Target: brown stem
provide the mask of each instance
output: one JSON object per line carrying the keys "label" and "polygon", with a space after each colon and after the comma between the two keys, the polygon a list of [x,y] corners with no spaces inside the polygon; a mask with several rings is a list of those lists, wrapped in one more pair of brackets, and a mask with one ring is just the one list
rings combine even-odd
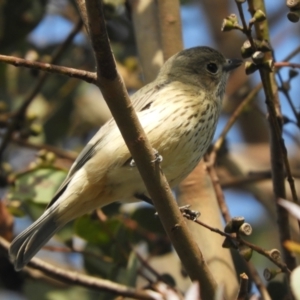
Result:
{"label": "brown stem", "polygon": [[[295,186],[291,175],[289,163],[287,157],[287,153],[282,136],[282,119],[279,100],[277,91],[277,87],[274,75],[272,72],[264,68],[260,68],[259,71],[263,86],[266,99],[266,104],[269,115],[269,119],[268,117],[271,138],[270,142],[272,175],[274,198],[277,210],[278,222],[281,244],[286,240],[292,239],[289,226],[289,217],[287,212],[277,204],[277,198],[286,198],[285,185],[285,176],[284,167],[285,167],[294,202],[298,202]],[[269,40],[268,25],[266,21],[258,23],[254,24],[257,37],[260,40]],[[265,12],[264,2],[260,0],[248,0],[249,10],[252,16],[258,8]],[[296,266],[296,261],[294,256],[283,247],[283,254],[285,261],[290,269],[294,269]],[[273,59],[271,51],[265,54],[265,60]]]}
{"label": "brown stem", "polygon": [[80,79],[85,81],[89,83],[95,83],[96,81],[96,73],[83,70],[76,69],[62,66],[60,66],[48,63],[37,62],[24,59],[12,56],[0,55],[0,62],[2,62],[13,65],[16,67],[24,67],[57,74],[63,75]]}
{"label": "brown stem", "polygon": [[[198,247],[194,241],[180,212],[173,198],[170,188],[160,167],[159,163],[155,162],[154,152],[140,124],[122,81],[117,72],[107,35],[101,2],[96,0],[88,0],[86,4],[88,19],[90,36],[94,51],[97,64],[97,85],[100,88],[124,139],[133,157],[139,171],[157,211],[164,227],[191,279],[199,281],[206,291],[205,299],[213,299],[216,285],[208,269],[203,263],[203,259]],[[203,275],[203,269],[206,270],[206,276]]]}
{"label": "brown stem", "polygon": [[158,5],[159,21],[160,26],[161,38],[164,60],[168,59],[170,57],[183,48],[181,28],[180,7],[179,0],[157,0]]}

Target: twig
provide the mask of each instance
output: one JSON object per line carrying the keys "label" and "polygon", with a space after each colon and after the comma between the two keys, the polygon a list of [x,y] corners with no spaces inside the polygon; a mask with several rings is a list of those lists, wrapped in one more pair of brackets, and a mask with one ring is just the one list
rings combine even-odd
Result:
{"label": "twig", "polygon": [[243,239],[239,236],[234,236],[221,230],[217,228],[214,228],[197,219],[194,222],[208,229],[213,232],[217,233],[234,241],[236,241],[239,245],[243,245],[247,246],[253,250],[254,251],[264,256],[274,263],[277,266],[284,272],[288,274],[292,273],[285,263],[283,263],[273,258],[270,253],[262,248]]}
{"label": "twig", "polygon": [[[2,62],[13,65],[17,67],[24,67],[38,70],[56,74],[63,75],[80,79],[85,81],[89,83],[95,83],[96,81],[96,73],[78,69],[61,66],[56,65],[48,63],[37,62],[24,59],[12,56],[0,55],[0,62]],[[45,74],[40,78],[44,78]]]}
{"label": "twig", "polygon": [[[71,161],[74,161],[76,158],[78,154],[72,151],[67,151],[57,147],[51,145],[43,144],[34,144],[22,139],[16,137],[12,137],[11,142],[12,142],[21,146],[37,150],[45,149],[48,151],[52,152],[56,155],[61,158],[67,159]],[[1,133],[0,136],[1,138]]]}
{"label": "twig", "polygon": [[[152,291],[147,290],[143,291],[141,290],[137,290],[127,286],[115,283],[111,281],[98,278],[72,271],[68,271],[64,269],[54,266],[40,259],[36,258],[32,258],[28,265],[30,267],[39,270],[53,278],[57,280],[60,280],[66,283],[81,286],[99,291],[104,291],[109,292],[115,295],[119,295],[136,299],[152,300],[157,299],[162,299],[161,295]],[[0,237],[0,247],[8,256],[8,249],[10,245],[4,238]]]}
{"label": "twig", "polygon": [[[188,230],[187,226],[175,202],[170,188],[160,168],[159,164],[155,162],[154,152],[140,124],[122,81],[117,72],[112,53],[107,36],[101,2],[96,0],[86,1],[86,6],[89,23],[89,30],[97,65],[97,84],[101,91],[109,107],[123,137],[131,153],[152,200],[159,215],[163,225],[187,272],[192,280],[198,280],[205,288],[207,295],[203,298],[212,299],[216,285],[207,267],[204,263],[198,247]],[[207,276],[202,276],[204,268]]]}
{"label": "twig", "polygon": [[224,196],[220,183],[219,179],[216,172],[215,166],[209,162],[207,164],[207,170],[212,182],[216,195],[220,210],[224,220],[225,220],[226,223],[230,221],[231,217],[230,216],[229,210],[226,202]]}
{"label": "twig", "polygon": [[262,84],[258,84],[247,96],[240,104],[235,110],[228,121],[226,125],[219,136],[216,142],[214,143],[212,151],[210,155],[209,162],[211,165],[215,164],[217,153],[220,149],[224,141],[226,136],[231,128],[234,124],[243,111],[245,109],[258,93],[261,88],[262,88]]}
{"label": "twig", "polygon": [[300,69],[300,64],[290,62],[284,61],[282,62],[276,62],[274,63],[274,67],[277,68],[287,67],[296,68]]}

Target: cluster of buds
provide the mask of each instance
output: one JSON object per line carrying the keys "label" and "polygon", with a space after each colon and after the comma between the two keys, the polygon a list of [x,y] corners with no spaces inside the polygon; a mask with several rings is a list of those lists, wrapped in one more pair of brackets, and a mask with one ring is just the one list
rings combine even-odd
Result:
{"label": "cluster of buds", "polygon": [[[245,221],[244,217],[233,217],[226,225],[224,231],[227,233],[237,236],[237,237],[242,235],[244,236],[248,236],[252,234],[252,228],[250,224],[245,222]],[[232,248],[237,249],[240,253],[247,261],[251,259],[252,253],[252,249],[244,245],[239,245],[238,241],[235,240],[230,238],[231,237],[226,237],[222,245],[222,247],[227,248]]]}
{"label": "cluster of buds", "polygon": [[37,158],[32,162],[30,163],[29,167],[30,169],[34,169],[40,167],[52,166],[54,163],[56,159],[56,155],[52,152],[48,151],[44,149],[41,149],[37,154]]}
{"label": "cluster of buds", "polygon": [[224,19],[222,24],[221,31],[225,32],[226,31],[230,31],[234,29],[237,29],[242,30],[242,27],[239,25],[237,16],[234,14],[232,14],[230,15]]}
{"label": "cluster of buds", "polygon": [[287,15],[287,17],[290,21],[295,23],[299,21],[300,17],[300,0],[286,0],[286,4],[290,11],[289,12]]}
{"label": "cluster of buds", "polygon": [[265,52],[271,51],[272,50],[270,45],[267,40],[266,42],[265,40],[261,41],[253,39],[254,46],[253,44],[252,46],[249,40],[245,41],[242,47],[241,48],[241,54],[243,58],[247,58],[251,57],[252,58],[252,62],[249,61],[245,63],[245,68],[246,74],[251,74],[253,73],[261,67],[265,68],[270,71],[273,71],[274,67],[274,62],[272,59],[268,60],[265,60]]}

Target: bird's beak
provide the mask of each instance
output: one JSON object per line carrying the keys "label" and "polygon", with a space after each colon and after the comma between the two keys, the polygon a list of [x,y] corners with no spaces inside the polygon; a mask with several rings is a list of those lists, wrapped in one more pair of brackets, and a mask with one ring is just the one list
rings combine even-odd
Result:
{"label": "bird's beak", "polygon": [[227,59],[227,60],[223,68],[223,70],[228,72],[240,66],[243,62],[242,60],[238,59]]}

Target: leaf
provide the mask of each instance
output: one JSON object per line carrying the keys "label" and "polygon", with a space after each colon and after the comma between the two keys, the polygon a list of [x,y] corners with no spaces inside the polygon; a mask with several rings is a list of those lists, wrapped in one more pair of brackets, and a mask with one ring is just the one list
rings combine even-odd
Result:
{"label": "leaf", "polygon": [[12,200],[19,200],[23,202],[30,201],[39,204],[45,204],[49,203],[56,191],[59,187],[66,176],[67,172],[60,169],[56,169],[52,167],[44,167],[42,168],[38,168],[31,171],[26,172],[18,176],[15,182],[15,186],[10,188],[8,198]]}
{"label": "leaf", "polygon": [[76,220],[74,225],[75,233],[82,238],[88,242],[95,245],[104,246],[110,244],[112,239],[111,234],[113,234],[120,224],[120,221],[115,219],[111,219],[103,224],[98,220],[93,219],[88,215],[86,215],[81,217]]}
{"label": "leaf", "polygon": [[130,286],[135,287],[138,274],[138,272],[137,271],[140,265],[139,261],[134,251],[131,251],[128,261],[126,271],[126,275],[121,282],[122,283],[128,286]]}

